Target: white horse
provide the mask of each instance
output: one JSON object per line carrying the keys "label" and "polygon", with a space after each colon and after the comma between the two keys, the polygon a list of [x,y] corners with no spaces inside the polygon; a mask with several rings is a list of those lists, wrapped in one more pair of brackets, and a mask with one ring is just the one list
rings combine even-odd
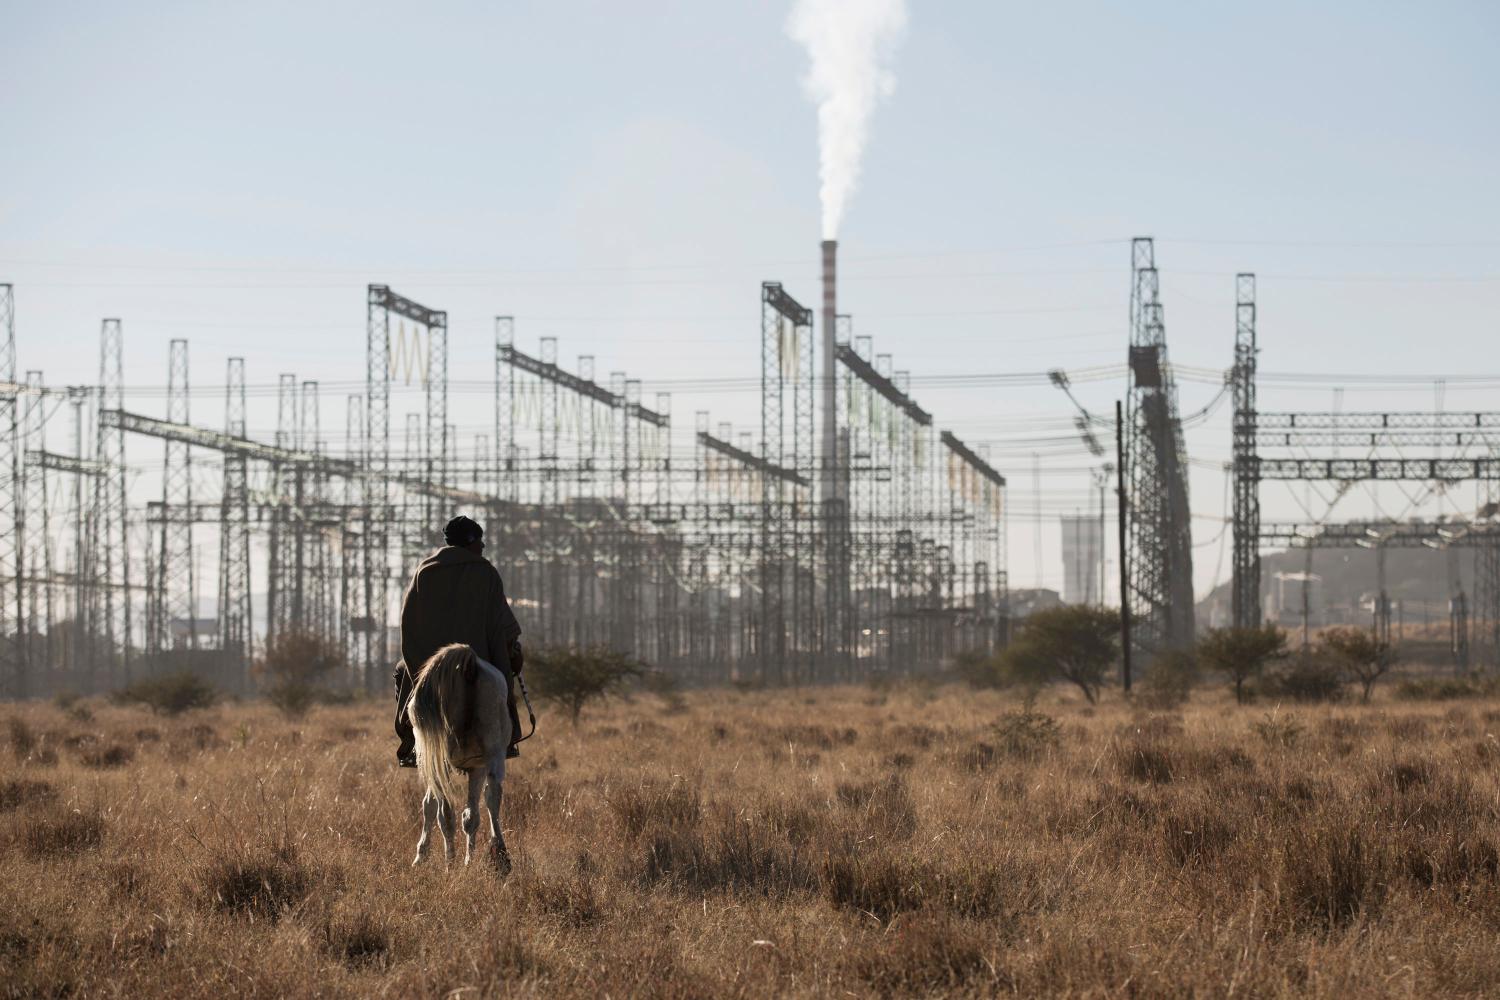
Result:
{"label": "white horse", "polygon": [[418,770],[427,785],[422,804],[422,831],[413,865],[421,863],[427,855],[430,829],[435,818],[443,837],[445,863],[451,863],[453,852],[454,812],[459,795],[454,769],[467,773],[467,805],[462,814],[462,826],[466,839],[465,865],[472,859],[480,819],[477,807],[483,792],[492,836],[490,860],[503,874],[511,870],[510,858],[500,829],[499,814],[507,750],[513,732],[507,708],[507,680],[500,670],[478,657],[469,645],[455,644],[443,647],[424,664],[415,679],[406,710],[414,730]]}

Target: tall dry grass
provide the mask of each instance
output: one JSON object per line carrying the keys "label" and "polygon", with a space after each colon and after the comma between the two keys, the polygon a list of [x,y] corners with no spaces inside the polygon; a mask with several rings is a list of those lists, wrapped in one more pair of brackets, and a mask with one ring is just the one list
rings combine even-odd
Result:
{"label": "tall dry grass", "polygon": [[263,705],[223,705],[170,718],[98,702],[83,713],[51,705],[5,706],[0,756],[0,993],[9,996],[825,996],[830,995],[1319,996],[1483,996],[1500,990],[1500,701],[1268,709],[1201,694],[1185,710],[1150,715],[1116,700],[1092,709],[1059,692],[1029,711],[995,693],[915,688],[653,695],[588,714],[576,729],[548,719],[509,780],[503,813],[517,869],[503,881],[485,867],[411,870],[420,793],[412,773],[394,769],[385,704],[319,708],[292,722]]}

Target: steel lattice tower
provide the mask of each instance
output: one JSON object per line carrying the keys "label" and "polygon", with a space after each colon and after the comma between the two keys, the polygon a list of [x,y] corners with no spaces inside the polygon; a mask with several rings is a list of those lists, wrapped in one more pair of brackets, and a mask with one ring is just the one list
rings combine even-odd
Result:
{"label": "steel lattice tower", "polygon": [[[427,333],[427,358],[425,388],[426,414],[425,477],[430,483],[448,483],[448,462],[451,443],[448,422],[448,338],[446,311],[434,311],[429,318]],[[425,507],[424,522],[417,536],[421,548],[425,550],[428,546],[420,544],[422,540],[440,538],[441,525],[448,518],[439,505],[443,502],[429,495]]]}
{"label": "steel lattice tower", "polygon": [[[789,296],[779,283],[767,282],[762,284],[761,351],[761,461],[802,473],[812,468],[803,469],[797,460],[811,457],[812,436],[811,329],[812,313]],[[786,485],[779,476],[765,476],[761,493],[760,587],[761,591],[758,656],[761,681],[786,682],[786,662],[791,649],[788,644],[787,539],[796,537],[796,513],[788,510]],[[791,423],[791,442],[787,441],[787,422]],[[809,376],[803,380],[804,360]],[[793,607],[793,615],[800,615],[800,609]],[[801,576],[795,564],[791,572]]]}
{"label": "steel lattice tower", "polygon": [[[339,639],[352,680],[357,684],[363,681],[356,656],[356,643],[353,617],[358,606],[364,575],[362,567],[365,550],[362,537],[352,530],[347,521],[341,528],[342,551],[345,563],[339,579],[341,616],[338,625]],[[346,396],[345,455],[348,460],[362,463],[364,444],[363,422],[367,413],[362,395],[350,394]],[[344,499],[346,510],[355,511],[363,498],[364,484],[353,476],[344,480]]]}
{"label": "steel lattice tower", "polygon": [[385,666],[388,557],[388,535],[390,424],[390,331],[389,288],[374,284],[367,289],[366,417],[364,423],[365,520],[362,559],[364,575],[357,603],[357,628],[363,639],[357,665],[367,689],[373,689]]}
{"label": "steel lattice tower", "polygon": [[24,522],[23,550],[29,554],[27,573],[30,579],[25,589],[25,616],[18,640],[24,635],[24,656],[31,670],[38,673],[54,662],[52,624],[57,621],[53,577],[52,543],[47,468],[37,457],[45,448],[45,414],[47,398],[43,390],[43,372],[30,370],[26,376],[27,393],[23,409],[22,422],[24,491],[21,503],[23,510],[31,512]]}
{"label": "steel lattice tower", "polygon": [[[1475,552],[1475,583],[1478,619],[1475,630],[1478,637],[1484,662],[1493,669],[1500,669],[1500,540],[1492,535]],[[1487,506],[1488,516],[1493,517],[1494,503],[1493,499]]]}
{"label": "steel lattice tower", "polygon": [[[183,441],[169,439],[164,442],[163,497],[155,588],[152,653],[161,653],[171,646],[171,627],[174,620],[183,620],[186,630],[185,639],[188,649],[196,648],[196,610],[193,606],[192,483],[190,446]],[[182,425],[190,424],[188,346],[184,338],[170,341],[167,422]]]}
{"label": "steel lattice tower", "polygon": [[14,298],[12,284],[0,284],[0,382],[8,383],[6,392],[0,394],[0,659],[0,688],[14,698],[28,694],[26,654],[21,636],[25,615],[23,578],[25,571],[21,452],[18,401],[14,388],[16,369],[14,329]]}
{"label": "steel lattice tower", "polygon": [[495,409],[494,452],[495,456],[494,483],[494,494],[513,503],[518,501],[517,480],[513,467],[515,458],[514,415],[514,391],[515,369],[504,362],[504,350],[514,344],[514,319],[508,316],[497,316],[494,321],[495,355]]}
{"label": "steel lattice tower", "polygon": [[[103,595],[102,622],[105,643],[119,668],[115,680],[125,684],[130,680],[132,608],[127,517],[127,488],[123,426],[109,426],[102,418],[96,426],[96,457],[101,465],[101,474],[95,481],[101,564],[98,568]],[[104,319],[101,327],[99,392],[100,413],[122,409],[123,339],[121,322],[117,319]]]}
{"label": "steel lattice tower", "polygon": [[[271,468],[272,500],[274,504],[269,537],[269,555],[267,632],[269,637],[281,635],[295,625],[293,610],[300,578],[294,570],[294,533],[300,529],[293,510],[301,491],[302,470],[284,463],[274,463]],[[274,442],[279,449],[295,449],[297,436],[296,378],[294,374],[282,373],[277,378],[277,420]]]}
{"label": "steel lattice tower", "polygon": [[[219,646],[227,654],[235,651],[240,658],[242,671],[247,671],[252,657],[248,461],[243,454],[227,453],[223,456],[223,486],[221,500],[220,556],[218,598]],[[225,403],[225,430],[232,438],[247,438],[244,358],[228,358]],[[249,684],[247,672],[242,683]]]}
{"label": "steel lattice tower", "polygon": [[[559,405],[559,387],[555,379],[542,380],[538,429],[538,452],[540,483],[540,503],[543,509],[555,510],[559,507],[560,485],[558,476],[560,440]],[[561,573],[547,573],[545,590],[539,593],[538,630],[548,634],[559,634],[567,622],[558,618],[558,611],[564,604],[562,595],[564,584]],[[555,370],[557,363],[557,337],[541,337],[540,342],[540,359],[542,364]],[[540,550],[548,563],[557,563],[557,538],[542,539]]]}
{"label": "steel lattice tower", "polygon": [[1235,359],[1232,374],[1233,404],[1233,495],[1232,538],[1233,554],[1231,604],[1233,624],[1237,627],[1257,627],[1261,621],[1260,598],[1261,565],[1259,551],[1260,518],[1258,457],[1256,451],[1256,283],[1254,274],[1241,273],[1236,275],[1236,320]]}
{"label": "steel lattice tower", "polygon": [[1134,642],[1148,658],[1159,650],[1188,647],[1194,640],[1190,523],[1185,455],[1175,387],[1168,360],[1153,241],[1147,237],[1132,240],[1131,342],[1129,352],[1130,385],[1126,421],[1128,437],[1127,460],[1130,490],[1128,573]]}

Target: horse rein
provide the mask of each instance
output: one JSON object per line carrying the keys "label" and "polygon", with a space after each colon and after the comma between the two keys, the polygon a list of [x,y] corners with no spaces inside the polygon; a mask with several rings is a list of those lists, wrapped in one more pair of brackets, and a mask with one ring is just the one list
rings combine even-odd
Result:
{"label": "horse rein", "polygon": [[514,675],[519,685],[522,697],[527,709],[531,727],[531,731],[524,736],[519,737],[515,742],[522,742],[534,736],[537,728],[537,720],[523,675],[518,672]]}

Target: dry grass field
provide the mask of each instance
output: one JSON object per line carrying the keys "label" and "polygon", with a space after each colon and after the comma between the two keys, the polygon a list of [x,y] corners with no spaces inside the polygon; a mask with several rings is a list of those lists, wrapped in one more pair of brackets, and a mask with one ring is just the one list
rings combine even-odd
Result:
{"label": "dry grass field", "polygon": [[1185,710],[1150,714],[1111,696],[1095,710],[1054,690],[1028,715],[1002,693],[914,687],[649,696],[588,711],[575,731],[551,714],[508,781],[503,816],[517,868],[504,880],[483,866],[410,869],[419,818],[416,778],[394,768],[385,703],[325,708],[291,721],[264,704],[225,705],[169,719],[97,702],[0,707],[0,853],[0,990],[7,996],[677,996],[1054,995],[1077,996],[1475,996],[1500,994],[1500,701],[1290,707],[1234,706],[1218,692],[1200,692]]}

